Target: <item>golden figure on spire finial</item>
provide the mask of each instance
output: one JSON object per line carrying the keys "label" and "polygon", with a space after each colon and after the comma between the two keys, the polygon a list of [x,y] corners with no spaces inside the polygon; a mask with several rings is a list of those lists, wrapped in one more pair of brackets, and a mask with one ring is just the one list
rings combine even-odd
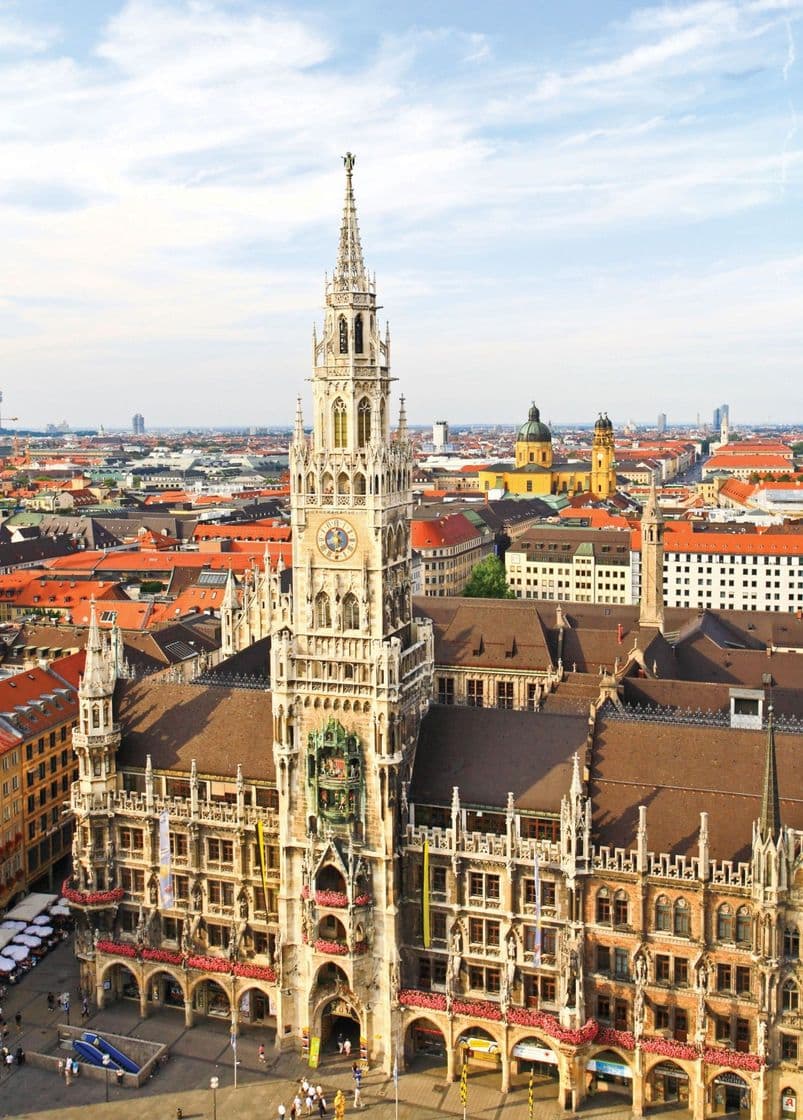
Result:
{"label": "golden figure on spire finial", "polygon": [[356,156],[350,152],[347,152],[343,158],[344,165],[346,169],[347,174],[351,175],[356,160]]}

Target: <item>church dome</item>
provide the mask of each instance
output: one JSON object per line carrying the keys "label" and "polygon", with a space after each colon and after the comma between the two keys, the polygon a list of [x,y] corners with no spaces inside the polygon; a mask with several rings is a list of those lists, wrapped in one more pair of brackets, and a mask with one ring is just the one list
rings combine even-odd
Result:
{"label": "church dome", "polygon": [[539,443],[550,442],[552,438],[550,429],[540,419],[540,411],[533,402],[529,411],[527,422],[520,427],[517,437],[517,442]]}
{"label": "church dome", "polygon": [[613,426],[612,421],[608,418],[607,413],[600,413],[594,427],[596,432],[613,431]]}

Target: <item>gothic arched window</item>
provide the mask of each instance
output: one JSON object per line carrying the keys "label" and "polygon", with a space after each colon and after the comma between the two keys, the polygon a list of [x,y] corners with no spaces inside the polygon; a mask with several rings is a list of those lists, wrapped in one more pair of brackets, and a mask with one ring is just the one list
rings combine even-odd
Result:
{"label": "gothic arched window", "polygon": [[337,488],[338,494],[343,495],[348,495],[350,492],[350,479],[347,472],[342,472],[338,475]]}
{"label": "gothic arched window", "polygon": [[358,314],[355,319],[354,328],[354,333],[355,343],[354,345],[355,353],[359,354],[363,354],[363,319],[361,314]]}
{"label": "gothic arched window", "polygon": [[347,435],[347,412],[345,403],[341,398],[337,398],[332,406],[333,418],[333,446],[336,448],[345,448],[348,442]]}
{"label": "gothic arched window", "polygon": [[799,990],[794,980],[790,978],[784,984],[782,990],[782,1007],[784,1011],[797,1012],[799,1005]]}
{"label": "gothic arched window", "polygon": [[717,939],[722,940],[729,941],[733,940],[733,916],[731,908],[726,902],[718,908],[717,915]]}
{"label": "gothic arched window", "polygon": [[610,895],[608,889],[604,887],[599,890],[596,900],[596,921],[600,924],[610,924],[611,920],[611,906]]}
{"label": "gothic arched window", "polygon": [[669,932],[671,928],[671,909],[669,899],[664,895],[660,895],[656,901],[655,914],[655,925],[657,930]]}
{"label": "gothic arched window", "polygon": [[340,316],[339,321],[339,350],[340,354],[348,354],[348,332],[345,317]]}
{"label": "gothic arched window", "polygon": [[353,593],[347,593],[344,598],[342,605],[343,627],[346,630],[358,630],[360,625],[359,618],[359,607],[357,599]]}
{"label": "gothic arched window", "polygon": [[798,928],[794,927],[788,927],[784,930],[783,945],[784,957],[792,959],[798,959],[800,955],[800,934]]}
{"label": "gothic arched window", "polygon": [[366,495],[366,479],[364,475],[358,472],[354,478],[354,495]]}
{"label": "gothic arched window", "polygon": [[688,903],[684,898],[680,898],[675,901],[674,912],[673,931],[675,935],[682,936],[690,936],[690,913]]}
{"label": "gothic arched window", "polygon": [[360,399],[358,407],[358,447],[365,447],[369,443],[371,434],[371,405],[367,398]]}
{"label": "gothic arched window", "polygon": [[92,706],[92,728],[100,728],[100,704],[96,704]]}
{"label": "gothic arched window", "polygon": [[629,923],[629,901],[627,893],[622,890],[616,892],[614,899],[614,924],[617,926],[627,926]]}
{"label": "gothic arched window", "polygon": [[331,614],[329,596],[324,592],[319,592],[315,599],[315,622],[316,628],[331,628]]}
{"label": "gothic arched window", "polygon": [[750,910],[747,906],[743,906],[738,909],[736,916],[736,941],[741,944],[749,944],[752,940],[752,923]]}

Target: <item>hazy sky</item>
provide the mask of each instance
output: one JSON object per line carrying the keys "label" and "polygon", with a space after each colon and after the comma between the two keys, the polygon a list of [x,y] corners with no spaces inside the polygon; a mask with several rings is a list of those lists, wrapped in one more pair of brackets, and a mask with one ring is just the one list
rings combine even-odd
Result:
{"label": "hazy sky", "polygon": [[342,199],[342,152],[352,149],[364,251],[392,326],[394,370],[414,421],[522,420],[532,397],[554,421],[591,419],[603,407],[615,418],[692,417],[728,400],[733,421],[803,418],[803,59],[798,58],[803,0],[719,0],[644,6],[601,0],[288,4],[282,7],[244,0],[0,0],[0,348],[5,409],[29,426],[50,421],[119,425],[141,410],[149,424],[290,423],[295,395],[310,373],[311,325],[320,315],[324,271],[333,266]]}

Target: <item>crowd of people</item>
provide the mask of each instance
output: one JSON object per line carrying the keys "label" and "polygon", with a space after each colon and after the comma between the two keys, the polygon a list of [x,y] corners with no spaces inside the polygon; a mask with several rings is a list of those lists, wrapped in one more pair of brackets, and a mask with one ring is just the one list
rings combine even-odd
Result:
{"label": "crowd of people", "polygon": [[[303,1120],[303,1117],[310,1117],[317,1113],[319,1120],[325,1120],[328,1114],[328,1106],[322,1085],[314,1083],[304,1076],[299,1081],[289,1107],[282,1103],[278,1106],[278,1120]],[[354,1062],[351,1069],[354,1086],[354,1108],[364,1107],[361,1097],[361,1089],[363,1074],[363,1069],[359,1062]],[[258,1052],[260,1063],[265,1064],[264,1046],[260,1046]],[[342,1093],[339,1089],[336,1095],[336,1105],[340,1103],[337,1098],[342,1098]],[[339,1116],[337,1107],[335,1107],[335,1117]]]}

